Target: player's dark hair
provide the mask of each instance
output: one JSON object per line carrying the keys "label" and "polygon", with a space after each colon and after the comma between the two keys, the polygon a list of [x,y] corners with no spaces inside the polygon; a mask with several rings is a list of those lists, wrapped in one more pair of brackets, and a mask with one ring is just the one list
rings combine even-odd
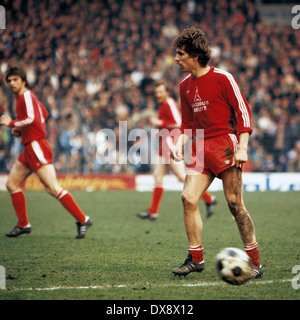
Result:
{"label": "player's dark hair", "polygon": [[21,77],[22,81],[25,82],[26,87],[28,84],[27,80],[26,75],[23,69],[17,67],[13,67],[9,69],[6,74],[6,82],[8,82],[8,78],[11,76],[17,76]]}
{"label": "player's dark hair", "polygon": [[209,48],[209,43],[205,34],[202,30],[194,27],[190,27],[183,30],[181,34],[175,38],[174,43],[174,47],[183,50],[187,53],[192,57],[198,56],[198,60],[199,64],[203,67],[207,66],[210,61],[212,57],[212,52],[210,46]]}

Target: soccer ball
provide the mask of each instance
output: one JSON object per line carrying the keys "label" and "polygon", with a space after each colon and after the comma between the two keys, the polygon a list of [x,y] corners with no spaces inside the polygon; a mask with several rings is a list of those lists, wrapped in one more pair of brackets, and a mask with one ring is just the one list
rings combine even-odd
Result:
{"label": "soccer ball", "polygon": [[235,248],[225,248],[217,254],[216,259],[216,268],[219,275],[221,279],[230,284],[235,285],[240,285],[244,283],[251,278],[252,267],[251,266],[250,260],[247,254],[243,251],[239,249]]}

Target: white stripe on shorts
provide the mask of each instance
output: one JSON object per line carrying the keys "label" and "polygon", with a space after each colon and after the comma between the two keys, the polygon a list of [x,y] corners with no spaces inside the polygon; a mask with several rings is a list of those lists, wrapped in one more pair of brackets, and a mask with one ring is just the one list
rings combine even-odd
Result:
{"label": "white stripe on shorts", "polygon": [[237,151],[239,146],[237,138],[235,134],[232,134],[230,133],[228,134],[231,139],[233,143],[234,148],[234,152],[235,152]]}
{"label": "white stripe on shorts", "polygon": [[38,142],[36,141],[32,141],[31,144],[32,147],[34,152],[36,155],[39,161],[44,165],[48,164],[48,162],[45,158],[44,154]]}

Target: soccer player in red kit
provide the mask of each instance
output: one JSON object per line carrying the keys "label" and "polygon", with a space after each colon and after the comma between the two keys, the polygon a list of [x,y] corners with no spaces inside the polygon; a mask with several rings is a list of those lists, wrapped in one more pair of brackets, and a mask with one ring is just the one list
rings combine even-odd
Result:
{"label": "soccer player in red kit", "polygon": [[18,159],[13,166],[9,175],[6,186],[11,196],[12,203],[18,218],[18,222],[14,229],[5,235],[9,237],[16,237],[22,234],[31,232],[31,226],[28,219],[25,196],[20,186],[32,172],[35,172],[45,187],[48,193],[55,197],[69,212],[76,220],[78,234],[76,238],[84,238],[87,230],[92,224],[91,219],[82,212],[72,195],[61,187],[57,182],[55,169],[52,160],[52,151],[49,143],[46,139],[46,120],[48,116],[48,111],[36,97],[27,87],[26,75],[22,69],[14,67],[7,72],[6,79],[9,86],[16,98],[16,111],[17,119],[12,120],[10,116],[2,115],[0,119],[0,124],[12,128],[12,134],[16,136],[21,136],[21,142],[24,148]]}
{"label": "soccer player in red kit", "polygon": [[[155,88],[155,95],[156,99],[159,104],[158,111],[158,118],[152,117],[150,120],[152,126],[158,127],[160,131],[166,129],[171,134],[162,135],[159,151],[159,160],[155,167],[154,174],[155,185],[152,194],[152,198],[150,206],[147,210],[136,214],[138,218],[149,219],[153,221],[157,219],[159,210],[164,191],[163,186],[163,178],[168,172],[170,168],[180,182],[184,182],[186,173],[186,167],[184,161],[175,162],[170,156],[170,153],[178,139],[180,133],[181,119],[181,115],[177,103],[170,95],[169,87],[162,81],[156,83]],[[206,191],[202,196],[202,198],[205,202],[207,210],[207,217],[209,217],[213,214],[216,203],[216,197]]]}
{"label": "soccer player in red kit", "polygon": [[[211,50],[206,37],[203,31],[194,27],[185,29],[175,40],[174,44],[176,51],[175,61],[183,72],[189,72],[188,76],[180,83],[180,92],[182,117],[181,134],[175,147],[172,152],[175,159],[179,161],[183,158],[183,147],[191,137],[186,129],[193,130],[193,156],[196,155],[202,145],[203,161],[192,162],[188,165],[189,169],[182,194],[185,227],[190,246],[187,258],[183,264],[173,270],[174,275],[185,276],[191,272],[200,272],[204,270],[203,248],[201,236],[202,232],[202,221],[198,206],[199,199],[216,177],[222,179],[224,194],[230,210],[237,224],[244,248],[250,258],[252,266],[252,278],[262,277],[263,273],[259,260],[258,244],[256,240],[254,224],[243,202],[242,164],[247,161],[247,150],[249,137],[252,131],[251,126],[251,112],[246,100],[233,76],[229,73],[208,65],[211,59]],[[199,138],[195,135],[196,129],[204,129],[204,139]]]}

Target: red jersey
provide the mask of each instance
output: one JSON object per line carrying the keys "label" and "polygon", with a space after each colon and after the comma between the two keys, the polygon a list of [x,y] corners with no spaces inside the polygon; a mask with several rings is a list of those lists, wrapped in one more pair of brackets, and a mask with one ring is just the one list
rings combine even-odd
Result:
{"label": "red jersey", "polygon": [[[177,141],[180,134],[181,119],[181,115],[177,104],[173,98],[169,97],[166,102],[159,105],[158,112],[158,118],[163,121],[163,124],[159,127],[161,136],[159,152],[159,155],[167,161],[166,164],[170,162],[170,150],[172,150]],[[167,129],[169,132],[168,134],[162,133],[163,129]]]}
{"label": "red jersey", "polygon": [[23,94],[17,97],[16,106],[16,111],[17,119],[10,122],[9,127],[15,127],[20,130],[22,138],[22,146],[32,141],[43,139],[47,136],[45,119],[46,120],[49,114],[45,107],[42,104],[30,90],[26,90]]}
{"label": "red jersey", "polygon": [[193,78],[191,74],[184,79],[180,85],[180,91],[182,118],[181,130],[183,134],[185,129],[193,129],[194,135],[196,129],[204,129],[204,138],[208,138],[230,133],[239,134],[243,132],[247,132],[252,133],[251,124],[251,112],[249,106],[236,81],[231,74],[217,68],[211,67],[210,71],[206,74],[198,78]]}
{"label": "red jersey", "polygon": [[177,104],[173,98],[169,97],[166,102],[159,105],[158,112],[158,118],[164,122],[160,128],[160,129],[167,128],[167,129],[180,128],[181,124],[181,115]]}

